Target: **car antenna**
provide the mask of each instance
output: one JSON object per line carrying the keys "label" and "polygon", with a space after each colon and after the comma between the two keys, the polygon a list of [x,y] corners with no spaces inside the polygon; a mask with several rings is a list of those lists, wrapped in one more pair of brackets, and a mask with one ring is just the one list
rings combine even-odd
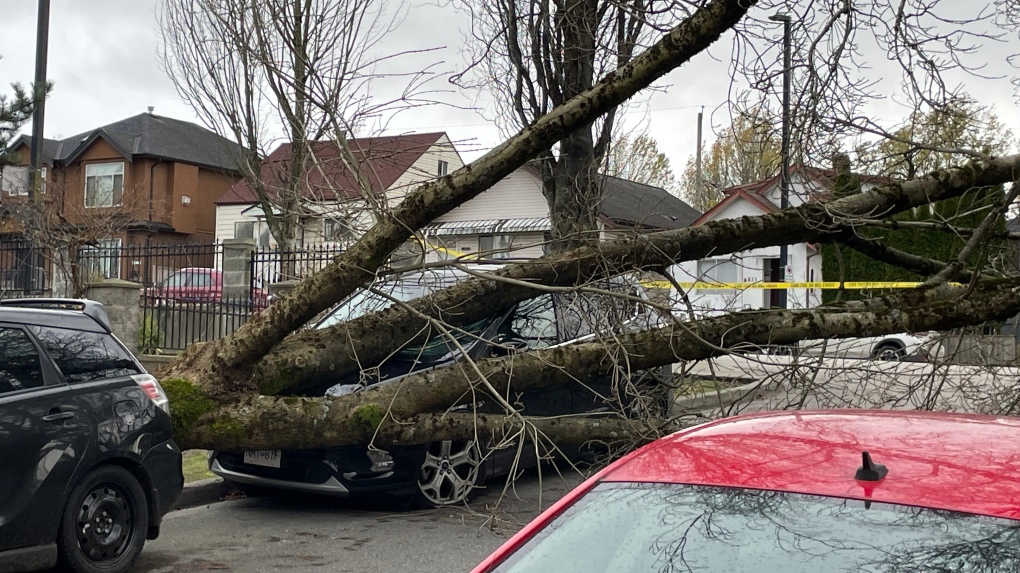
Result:
{"label": "car antenna", "polygon": [[888,469],[885,465],[879,464],[874,464],[868,451],[862,451],[862,466],[856,470],[855,480],[866,481],[879,481],[885,477],[888,473]]}

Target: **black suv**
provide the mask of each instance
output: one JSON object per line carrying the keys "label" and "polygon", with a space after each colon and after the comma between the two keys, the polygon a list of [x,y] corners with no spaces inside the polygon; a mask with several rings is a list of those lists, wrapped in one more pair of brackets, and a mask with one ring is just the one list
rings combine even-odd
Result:
{"label": "black suv", "polygon": [[182,455],[172,440],[168,399],[160,386],[112,334],[106,310],[97,302],[65,299],[0,300],[0,571],[30,571],[59,565],[75,573],[116,573],[128,570],[139,555],[146,540],[158,536],[161,519],[175,504],[183,488]]}
{"label": "black suv", "polygon": [[[412,500],[417,507],[463,503],[487,478],[509,473],[512,469],[537,465],[534,448],[480,446],[471,441],[445,441],[419,446],[392,446],[383,451],[359,446],[311,450],[216,452],[210,456],[210,471],[233,483],[339,496],[380,496],[396,506]],[[647,329],[660,321],[646,305],[636,304],[645,294],[638,284],[620,279],[604,286],[632,297],[556,295],[546,294],[519,304],[508,312],[500,313],[453,331],[458,344],[452,344],[448,335],[433,332],[425,342],[409,344],[376,367],[349,376],[327,391],[327,395],[345,395],[371,384],[390,384],[413,372],[440,367],[467,356],[477,359],[568,343],[613,330]],[[650,405],[667,415],[672,403],[672,369],[667,367],[592,380],[581,384],[530,391],[519,397],[506,397],[530,416],[610,412]],[[353,294],[313,327],[323,328],[393,306],[394,300],[409,301],[465,279],[466,273],[449,269],[405,274]],[[479,412],[503,412],[492,400],[477,403]]]}

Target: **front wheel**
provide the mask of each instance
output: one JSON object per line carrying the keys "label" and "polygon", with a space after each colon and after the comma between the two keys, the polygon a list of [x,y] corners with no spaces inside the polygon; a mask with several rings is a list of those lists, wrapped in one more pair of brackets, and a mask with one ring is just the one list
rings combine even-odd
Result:
{"label": "front wheel", "polygon": [[466,502],[478,485],[481,456],[481,452],[473,440],[467,440],[435,442],[429,445],[418,479],[417,493],[414,505],[420,508],[453,505]]}
{"label": "front wheel", "polygon": [[148,508],[145,495],[137,479],[125,469],[115,466],[103,466],[88,473],[73,490],[64,509],[57,540],[60,563],[65,569],[79,573],[121,573],[130,569],[140,554],[144,545],[148,524]]}
{"label": "front wheel", "polygon": [[905,358],[905,349],[900,345],[893,343],[887,343],[879,346],[873,353],[873,358],[886,361],[898,361]]}

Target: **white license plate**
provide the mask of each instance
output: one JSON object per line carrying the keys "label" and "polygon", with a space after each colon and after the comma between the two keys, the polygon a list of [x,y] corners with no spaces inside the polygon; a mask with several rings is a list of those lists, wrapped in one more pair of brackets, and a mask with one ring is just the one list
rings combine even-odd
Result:
{"label": "white license plate", "polygon": [[276,468],[280,468],[281,450],[261,450],[259,451],[245,451],[243,459],[244,464],[263,466]]}

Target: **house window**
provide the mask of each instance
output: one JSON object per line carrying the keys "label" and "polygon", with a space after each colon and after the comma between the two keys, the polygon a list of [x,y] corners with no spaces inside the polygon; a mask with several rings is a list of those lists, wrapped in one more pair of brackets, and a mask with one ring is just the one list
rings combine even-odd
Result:
{"label": "house window", "polygon": [[22,166],[9,166],[2,169],[2,191],[9,196],[27,196],[29,185],[29,168]]}
{"label": "house window", "polygon": [[106,239],[98,241],[96,245],[84,247],[81,252],[81,266],[91,279],[115,279],[120,278],[120,261],[121,239]]}
{"label": "house window", "polygon": [[698,281],[713,283],[734,283],[738,282],[739,271],[737,262],[731,259],[707,259],[698,262]]}
{"label": "house window", "polygon": [[116,163],[92,164],[86,166],[85,207],[109,207],[120,206],[122,202],[124,175],[124,162]]}
{"label": "house window", "polygon": [[354,231],[352,226],[348,220],[337,218],[329,218],[324,220],[323,232],[324,240],[343,242],[354,240]]}
{"label": "house window", "polygon": [[234,239],[255,239],[255,221],[247,221],[245,222],[234,222]]}
{"label": "house window", "polygon": [[438,170],[437,172],[440,177],[444,176],[448,174],[448,169],[449,165],[447,161],[439,160],[438,163]]}
{"label": "house window", "polygon": [[510,257],[509,250],[513,239],[508,235],[478,235],[479,247],[479,255],[487,259],[506,259]]}
{"label": "house window", "polygon": [[39,170],[39,194],[46,194],[47,180],[47,168],[42,166]]}

